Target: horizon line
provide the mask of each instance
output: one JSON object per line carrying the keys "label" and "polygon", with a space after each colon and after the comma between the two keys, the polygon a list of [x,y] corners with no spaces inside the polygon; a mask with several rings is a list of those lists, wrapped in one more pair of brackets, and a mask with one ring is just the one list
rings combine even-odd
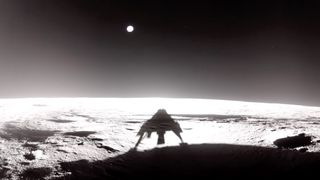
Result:
{"label": "horizon line", "polygon": [[213,101],[222,101],[237,102],[248,103],[265,104],[286,105],[299,106],[316,107],[320,107],[320,106],[313,105],[309,105],[290,103],[270,102],[255,101],[245,100],[239,100],[225,99],[205,98],[177,97],[162,97],[158,96],[142,97],[103,97],[99,96],[95,97],[83,96],[67,97],[63,96],[51,97],[42,97],[38,96],[40,97],[0,97],[0,100],[8,100],[13,99],[11,100],[18,99],[151,99],[169,99],[174,100],[172,99],[181,100],[186,100]]}

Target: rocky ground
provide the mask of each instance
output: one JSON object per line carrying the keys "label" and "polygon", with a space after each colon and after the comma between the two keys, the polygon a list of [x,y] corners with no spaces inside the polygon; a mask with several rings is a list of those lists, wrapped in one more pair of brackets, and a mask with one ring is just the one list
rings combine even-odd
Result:
{"label": "rocky ground", "polygon": [[[92,163],[120,155],[129,152],[137,140],[136,134],[143,122],[152,116],[157,109],[150,101],[144,102],[138,100],[80,99],[14,99],[12,100],[1,100],[0,105],[1,118],[0,125],[0,178],[5,179],[19,179],[23,178],[48,179],[70,176],[71,171],[62,168],[61,164],[68,162],[74,162],[84,160]],[[221,102],[225,107],[228,103],[219,101],[206,105],[212,107],[220,107],[208,114],[207,106],[205,111],[196,115],[183,99],[184,108],[191,112],[187,113],[170,107],[176,107],[179,101],[169,103],[167,111],[179,122],[183,130],[182,136],[188,144],[213,143],[224,143],[242,145],[251,145],[276,148],[273,142],[277,139],[304,133],[312,138],[312,143],[305,146],[292,148],[292,150],[299,150],[303,148],[308,148],[300,151],[319,152],[320,146],[317,142],[320,137],[320,108],[303,106],[275,105],[258,104],[240,103],[236,106],[233,102],[229,102],[230,108],[221,108]],[[150,139],[144,139],[138,149],[140,151],[156,147],[156,135],[153,134]],[[166,147],[179,144],[179,139],[170,132],[166,134]],[[189,106],[195,105],[190,100]],[[263,107],[266,112],[262,112]]]}

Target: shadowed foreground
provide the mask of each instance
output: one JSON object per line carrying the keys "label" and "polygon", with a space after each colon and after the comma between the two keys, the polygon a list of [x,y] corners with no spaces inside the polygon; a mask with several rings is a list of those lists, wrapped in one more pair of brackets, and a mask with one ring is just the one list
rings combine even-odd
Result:
{"label": "shadowed foreground", "polygon": [[313,176],[320,168],[320,153],[302,153],[297,151],[283,150],[271,148],[260,147],[239,145],[217,144],[201,144],[197,145],[186,145],[174,147],[170,147],[158,148],[142,152],[136,151],[130,151],[122,155],[110,159],[90,163],[84,160],[73,162],[67,162],[61,163],[62,169],[73,173],[67,177],[62,179],[120,179],[128,177],[143,178],[157,178],[162,177],[166,178],[213,177],[257,177],[262,178],[273,177],[282,177]]}

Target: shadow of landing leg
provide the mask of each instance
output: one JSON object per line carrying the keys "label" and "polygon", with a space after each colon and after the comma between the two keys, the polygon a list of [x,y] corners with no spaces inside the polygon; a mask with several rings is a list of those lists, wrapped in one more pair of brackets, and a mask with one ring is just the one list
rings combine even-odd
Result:
{"label": "shadow of landing leg", "polygon": [[134,149],[136,149],[142,140],[143,138],[143,134],[141,135],[140,136],[136,144],[135,145]]}
{"label": "shadow of landing leg", "polygon": [[181,144],[184,144],[184,142],[180,134],[180,132],[174,131],[172,132],[174,132],[176,136],[179,136],[177,137],[181,140]]}
{"label": "shadow of landing leg", "polygon": [[160,144],[164,144],[165,143],[165,139],[164,136],[165,132],[158,132],[158,139],[157,144],[159,145]]}

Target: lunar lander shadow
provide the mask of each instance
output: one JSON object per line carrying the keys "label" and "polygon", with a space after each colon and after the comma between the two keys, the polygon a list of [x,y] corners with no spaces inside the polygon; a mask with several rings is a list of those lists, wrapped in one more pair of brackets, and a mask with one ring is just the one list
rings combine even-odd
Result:
{"label": "lunar lander shadow", "polygon": [[285,150],[281,150],[274,148],[270,148],[254,146],[225,144],[195,144],[193,145],[188,145],[157,148],[141,152],[139,151],[131,150],[119,156],[100,161],[90,162],[86,160],[82,160],[73,162],[63,162],[60,164],[63,171],[69,172],[69,175],[59,179],[117,179],[136,178],[140,179],[165,178],[173,179],[202,178],[244,178],[255,179],[280,177],[284,178],[293,177],[293,178],[311,176],[320,168],[320,153],[302,153],[297,151]]}
{"label": "lunar lander shadow", "polygon": [[152,117],[152,118],[146,121],[142,126],[136,135],[140,136],[134,148],[136,149],[144,137],[145,133],[148,138],[150,138],[152,133],[156,132],[158,136],[157,144],[164,144],[165,142],[165,138],[164,136],[167,131],[173,131],[176,136],[181,140],[181,143],[183,143],[183,140],[180,134],[182,130],[178,122],[174,121],[174,119],[167,113],[165,109],[159,109]]}

